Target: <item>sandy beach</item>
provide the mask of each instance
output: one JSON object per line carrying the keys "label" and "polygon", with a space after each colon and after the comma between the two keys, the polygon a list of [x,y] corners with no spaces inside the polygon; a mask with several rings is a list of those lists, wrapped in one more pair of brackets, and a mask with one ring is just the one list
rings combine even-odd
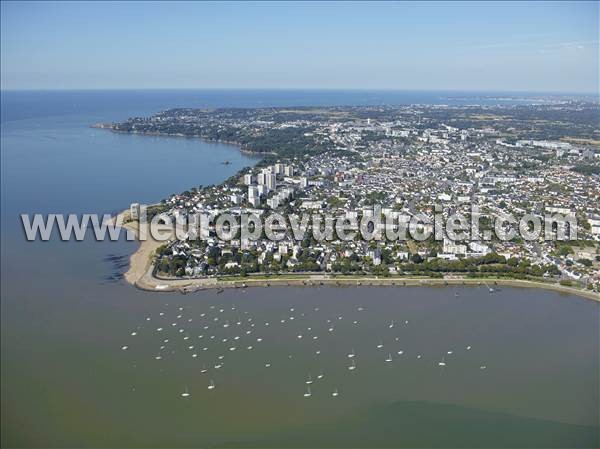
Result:
{"label": "sandy beach", "polygon": [[[146,289],[154,289],[155,283],[147,281],[150,279],[154,279],[152,275],[153,263],[153,257],[156,250],[170,240],[162,241],[155,240],[149,232],[147,240],[139,240],[139,223],[136,221],[130,221],[130,212],[127,210],[120,213],[115,219],[117,221],[121,220],[123,228],[133,233],[138,241],[139,246],[136,250],[130,257],[128,270],[124,273],[124,277],[127,282],[138,287]],[[166,227],[161,232],[169,231],[170,228]]]}
{"label": "sandy beach", "polygon": [[[124,277],[128,282],[135,285],[147,272],[152,270],[153,262],[153,256],[157,248],[158,248],[166,242],[155,241],[150,235],[149,239],[144,241],[139,241],[139,247],[131,256],[128,270],[125,272]],[[137,238],[139,231],[137,222],[130,222],[124,225],[124,227],[136,233]]]}

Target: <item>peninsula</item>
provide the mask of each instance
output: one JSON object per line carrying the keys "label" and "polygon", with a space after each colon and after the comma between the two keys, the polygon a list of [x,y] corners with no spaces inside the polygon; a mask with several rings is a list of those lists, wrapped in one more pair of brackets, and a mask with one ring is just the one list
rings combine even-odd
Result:
{"label": "peninsula", "polygon": [[[373,214],[375,205],[381,205],[380,214],[394,217],[423,215],[435,219],[435,205],[440,205],[444,220],[454,213],[470,215],[474,205],[482,212],[480,233],[461,243],[448,238],[420,240],[413,238],[375,241],[343,240],[334,235],[330,239],[318,240],[312,227],[298,240],[286,228],[285,237],[274,242],[266,238],[221,240],[211,228],[203,238],[170,238],[167,244],[147,239],[134,255],[125,279],[143,289],[190,291],[199,288],[279,284],[388,285],[431,285],[468,284],[537,286],[571,292],[598,299],[600,286],[600,131],[597,126],[600,113],[598,102],[571,99],[555,100],[528,105],[476,106],[379,106],[234,109],[171,109],[146,118],[132,118],[122,123],[98,125],[116,132],[192,137],[238,144],[242,150],[264,156],[256,166],[245,169],[218,186],[195,186],[148,209],[151,217],[161,215],[177,220],[197,213],[215,217],[222,213],[266,215],[275,212],[288,216],[309,213],[359,219]],[[518,237],[509,241],[487,236],[496,218],[506,213],[514,215],[560,213],[577,217],[577,238],[565,240],[525,239]]]}

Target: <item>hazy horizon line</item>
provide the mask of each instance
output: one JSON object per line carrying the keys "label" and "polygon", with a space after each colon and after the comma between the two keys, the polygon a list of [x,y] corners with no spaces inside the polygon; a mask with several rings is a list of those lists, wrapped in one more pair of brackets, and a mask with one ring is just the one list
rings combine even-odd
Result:
{"label": "hazy horizon line", "polygon": [[485,93],[508,94],[547,95],[552,95],[567,96],[571,95],[586,96],[600,96],[600,91],[593,92],[585,91],[554,91],[487,89],[477,89],[471,90],[448,88],[438,88],[434,89],[422,88],[384,88],[362,87],[245,87],[146,87],[142,88],[136,87],[86,87],[64,88],[59,87],[41,88],[32,87],[30,88],[0,88],[0,92],[41,92],[96,91],[180,91],[194,90],[235,91],[331,91],[347,92],[349,91],[366,92],[450,92],[480,94]]}

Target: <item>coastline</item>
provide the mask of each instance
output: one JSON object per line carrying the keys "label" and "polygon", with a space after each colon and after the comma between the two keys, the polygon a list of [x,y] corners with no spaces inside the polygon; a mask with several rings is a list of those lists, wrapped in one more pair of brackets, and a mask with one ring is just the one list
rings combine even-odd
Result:
{"label": "coastline", "polygon": [[128,232],[132,232],[139,245],[137,249],[130,255],[128,268],[124,275],[124,279],[130,284],[141,288],[148,289],[151,284],[144,284],[143,280],[148,273],[153,278],[152,274],[153,268],[153,256],[157,248],[168,242],[170,240],[161,241],[157,241],[150,234],[144,242],[139,240],[139,223],[134,221],[129,221],[130,217],[130,212],[125,210],[112,219],[115,224],[121,216],[123,225],[121,227]]}
{"label": "coastline", "polygon": [[[472,278],[455,276],[444,278],[406,277],[348,276],[337,274],[302,274],[288,273],[268,276],[262,275],[242,277],[229,276],[198,278],[161,279],[154,275],[153,256],[157,248],[169,241],[157,241],[150,237],[144,241],[138,241],[139,246],[130,257],[128,270],[124,274],[124,279],[130,284],[142,290],[157,292],[178,292],[184,294],[209,289],[242,288],[280,286],[298,287],[319,286],[349,287],[356,286],[377,286],[400,287],[406,286],[437,287],[460,286],[483,286],[487,283],[489,287],[502,286],[526,288],[538,288],[577,296],[600,303],[600,294],[557,284],[515,279],[495,278]],[[138,227],[136,222],[126,222],[129,212],[125,211],[119,214],[124,218],[122,227],[133,233],[138,239]]]}
{"label": "coastline", "polygon": [[[139,241],[137,222],[124,222],[122,227],[134,233],[140,245],[130,257],[128,270],[124,274],[124,279],[130,284],[144,291],[163,292],[178,292],[184,294],[207,289],[213,289],[282,286],[336,286],[340,287],[359,286],[411,286],[434,287],[461,286],[479,286],[487,283],[496,286],[527,288],[537,288],[565,294],[570,294],[600,303],[600,294],[590,291],[547,282],[505,278],[470,278],[451,274],[447,277],[441,278],[411,277],[393,276],[387,277],[367,276],[350,276],[338,274],[288,273],[267,276],[263,275],[242,277],[228,276],[220,276],[201,278],[162,279],[154,276],[153,256],[157,248],[171,240],[157,241],[150,236],[144,241]],[[123,131],[112,128],[112,124],[98,123],[90,127],[108,130],[114,133],[164,137],[178,137],[201,140],[211,143],[221,143],[236,146],[241,153],[261,157],[277,154],[273,152],[253,152],[245,149],[240,142],[208,139],[199,135],[188,135],[173,133]],[[128,218],[130,212],[126,210],[118,214]],[[165,227],[164,231],[171,230]]]}
{"label": "coastline", "polygon": [[124,131],[112,128],[112,124],[99,123],[89,126],[92,128],[107,130],[119,134],[129,134],[145,136],[162,137],[173,137],[193,139],[199,139],[208,143],[217,143],[230,145],[238,147],[239,151],[244,154],[259,157],[271,155],[272,156],[278,154],[275,152],[257,152],[246,149],[240,142],[215,139],[208,139],[200,135],[187,135],[179,133],[146,132],[134,131]]}

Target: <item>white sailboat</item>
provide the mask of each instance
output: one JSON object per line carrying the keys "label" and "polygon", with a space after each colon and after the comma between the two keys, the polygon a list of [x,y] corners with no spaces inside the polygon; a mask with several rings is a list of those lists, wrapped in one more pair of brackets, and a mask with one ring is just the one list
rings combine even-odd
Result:
{"label": "white sailboat", "polygon": [[356,364],[354,360],[355,359],[352,359],[352,363],[349,367],[348,365],[348,370],[355,370],[356,368]]}
{"label": "white sailboat", "polygon": [[349,359],[350,358],[354,358],[355,356],[355,352],[353,348],[351,351],[352,352],[347,355]]}
{"label": "white sailboat", "polygon": [[210,390],[216,389],[215,388],[215,384],[213,380],[211,379],[209,384],[207,388]]}
{"label": "white sailboat", "polygon": [[185,390],[182,394],[181,392],[181,397],[188,398],[186,397],[190,397],[190,394],[186,385]]}
{"label": "white sailboat", "polygon": [[387,358],[384,360],[387,362],[392,362],[392,357],[391,353],[389,353]]}
{"label": "white sailboat", "polygon": [[445,365],[446,367],[445,357],[442,357],[442,361],[438,362],[438,366],[444,367]]}
{"label": "white sailboat", "polygon": [[306,398],[310,398],[312,395],[311,391],[310,386],[308,386],[306,391],[303,396]]}
{"label": "white sailboat", "polygon": [[337,387],[332,393],[332,397],[338,397],[339,393]]}
{"label": "white sailboat", "polygon": [[309,385],[313,383],[313,382],[310,372],[307,379],[305,382],[308,386]]}

